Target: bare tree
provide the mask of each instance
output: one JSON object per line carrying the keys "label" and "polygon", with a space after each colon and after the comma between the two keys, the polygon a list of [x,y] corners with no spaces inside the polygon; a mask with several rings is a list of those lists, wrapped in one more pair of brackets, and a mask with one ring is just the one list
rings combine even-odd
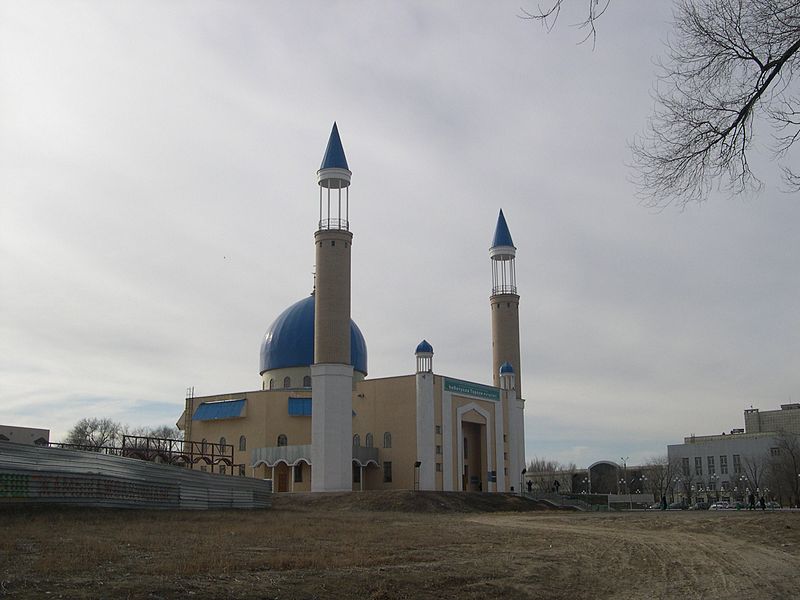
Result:
{"label": "bare tree", "polygon": [[[527,469],[526,476],[532,483],[535,489],[542,491],[551,491],[555,486],[559,491],[567,493],[572,492],[572,486],[573,476],[578,469],[574,463],[563,464],[558,461],[544,458],[535,457],[529,461]],[[554,485],[557,480],[559,485]]]}
{"label": "bare tree", "polygon": [[83,418],[77,422],[69,432],[63,441],[68,444],[73,444],[95,448],[114,446],[121,438],[124,429],[123,425],[108,418]]}
{"label": "bare tree", "polygon": [[800,505],[800,436],[787,432],[780,432],[775,437],[774,455],[770,456],[768,464],[768,472],[766,483],[780,499],[790,505]]}
{"label": "bare tree", "polygon": [[[800,62],[800,4],[795,0],[678,0],[675,4],[674,35],[667,48],[667,58],[659,64],[658,84],[654,92],[656,107],[645,132],[632,145],[638,184],[649,206],[663,206],[675,202],[682,206],[692,201],[703,201],[715,186],[734,194],[760,188],[761,183],[752,172],[749,157],[756,128],[773,125],[776,158],[785,155],[800,133],[800,110],[790,82]],[[783,167],[786,180],[797,188],[798,179],[788,167]]]}
{"label": "bare tree", "polygon": [[755,494],[757,490],[764,486],[764,480],[767,473],[769,458],[766,454],[754,454],[756,455],[742,456],[743,471],[747,481],[747,485],[750,493]]}
{"label": "bare tree", "polygon": [[[596,21],[604,14],[610,3],[610,0],[584,0],[585,4],[587,8],[581,21],[575,24],[578,28],[586,31],[586,35],[581,42],[582,43],[592,38],[593,46],[596,39]],[[540,4],[536,9],[531,10],[521,9],[520,17],[524,19],[539,21],[549,32],[554,27],[560,15],[563,6],[564,0],[552,0],[547,4],[543,8]]]}
{"label": "bare tree", "polygon": [[667,496],[673,485],[673,479],[679,472],[679,464],[675,461],[670,461],[667,455],[661,455],[647,460],[643,469],[644,474],[647,478],[647,484],[644,488],[651,492],[655,500],[659,500],[663,497]]}
{"label": "bare tree", "polygon": [[[769,129],[773,156],[779,160],[785,157],[800,134],[800,101],[792,82],[800,61],[800,2],[795,0],[674,0],[673,34],[667,44],[666,58],[660,61],[654,95],[656,106],[644,132],[631,143],[635,176],[644,204],[653,207],[664,207],[675,202],[679,206],[705,200],[714,188],[735,194],[761,189],[761,182],[751,170],[750,158],[756,130]],[[550,0],[545,8],[526,12],[521,16],[541,21],[550,29],[561,12],[563,0]],[[610,0],[590,1],[582,26],[589,29],[588,38],[596,35],[595,22],[607,9]],[[780,166],[789,190],[800,191],[800,175],[784,164]]]}

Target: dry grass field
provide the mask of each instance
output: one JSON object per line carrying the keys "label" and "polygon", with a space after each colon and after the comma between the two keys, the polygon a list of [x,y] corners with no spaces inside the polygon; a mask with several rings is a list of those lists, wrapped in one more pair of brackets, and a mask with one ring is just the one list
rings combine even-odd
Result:
{"label": "dry grass field", "polygon": [[517,498],[500,498],[485,494],[366,493],[361,494],[278,496],[272,509],[259,511],[167,512],[34,507],[24,508],[0,507],[0,598],[157,598],[404,599],[542,598],[557,599],[605,598],[624,599],[729,597],[790,599],[800,597],[800,512],[649,512],[610,514],[533,510],[537,505]]}

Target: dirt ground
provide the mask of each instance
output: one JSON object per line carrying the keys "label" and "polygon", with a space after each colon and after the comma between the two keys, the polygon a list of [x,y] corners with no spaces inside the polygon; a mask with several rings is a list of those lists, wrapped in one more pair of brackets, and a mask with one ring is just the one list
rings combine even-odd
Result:
{"label": "dirt ground", "polygon": [[270,510],[253,511],[172,512],[0,506],[0,598],[262,598],[475,599],[479,598],[622,599],[734,597],[783,600],[800,597],[800,512],[658,511],[608,514],[553,511],[519,498],[483,494],[371,493],[337,495],[281,495]]}

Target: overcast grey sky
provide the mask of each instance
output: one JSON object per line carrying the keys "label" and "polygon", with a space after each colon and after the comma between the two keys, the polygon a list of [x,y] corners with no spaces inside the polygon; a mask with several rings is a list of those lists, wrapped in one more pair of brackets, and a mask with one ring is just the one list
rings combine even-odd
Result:
{"label": "overcast grey sky", "polygon": [[503,207],[516,245],[526,408],[526,453],[586,465],[600,459],[641,461],[691,433],[707,435],[742,425],[742,409],[798,401],[800,207],[797,196],[782,192],[775,165],[755,157],[765,187],[760,195],[655,212],[640,206],[630,179],[628,142],[643,126],[652,107],[653,65],[670,30],[669,2],[614,3],[602,19],[596,49],[583,45],[568,13],[552,33],[518,17],[523,2],[273,2],[0,0],[0,423],[49,428],[57,440],[82,416],[106,416],[134,425],[175,423],[188,385],[200,395],[260,388],[258,353],[262,335],[279,312],[311,291],[318,192],[315,177],[333,120],[337,121],[353,176],[350,211],[354,237],[352,314],[368,340],[370,377],[412,373],[415,345],[424,337],[435,346],[435,372],[481,382],[491,382],[489,247],[499,209]]}

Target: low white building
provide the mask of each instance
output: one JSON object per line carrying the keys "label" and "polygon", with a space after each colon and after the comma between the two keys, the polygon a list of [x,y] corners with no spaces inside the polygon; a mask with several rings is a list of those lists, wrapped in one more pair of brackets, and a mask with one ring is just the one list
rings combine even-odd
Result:
{"label": "low white building", "polygon": [[758,495],[765,493],[764,482],[769,459],[778,453],[776,435],[780,432],[800,433],[800,404],[781,405],[781,410],[763,412],[753,408],[744,411],[746,429],[734,429],[728,434],[686,437],[682,444],[667,445],[668,457],[677,472],[672,481],[675,495],[689,500],[744,499],[751,493]]}

